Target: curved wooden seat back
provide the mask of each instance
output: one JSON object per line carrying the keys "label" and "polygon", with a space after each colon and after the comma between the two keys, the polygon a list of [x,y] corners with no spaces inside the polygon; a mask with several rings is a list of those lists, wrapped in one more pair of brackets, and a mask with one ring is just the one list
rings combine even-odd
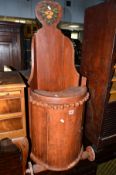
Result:
{"label": "curved wooden seat back", "polygon": [[58,91],[71,87],[78,86],[79,76],[77,72],[76,71],[74,64],[74,51],[72,43],[69,39],[62,34],[60,30],[56,27],[62,15],[62,11],[61,7],[58,3],[54,2],[51,0],[46,0],[37,4],[35,12],[36,14],[37,19],[42,23],[43,27],[39,30],[37,32],[33,37],[32,42],[32,66],[31,75],[29,81],[30,87],[33,89],[41,89],[49,91]]}

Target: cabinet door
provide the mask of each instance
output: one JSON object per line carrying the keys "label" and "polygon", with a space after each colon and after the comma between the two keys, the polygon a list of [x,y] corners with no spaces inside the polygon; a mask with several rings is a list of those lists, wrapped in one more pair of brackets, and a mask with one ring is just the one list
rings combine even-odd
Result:
{"label": "cabinet door", "polygon": [[13,67],[17,69],[21,69],[21,65],[20,50],[20,39],[18,34],[17,33],[9,32],[0,32],[0,70],[2,71],[4,69],[4,65],[5,65]]}

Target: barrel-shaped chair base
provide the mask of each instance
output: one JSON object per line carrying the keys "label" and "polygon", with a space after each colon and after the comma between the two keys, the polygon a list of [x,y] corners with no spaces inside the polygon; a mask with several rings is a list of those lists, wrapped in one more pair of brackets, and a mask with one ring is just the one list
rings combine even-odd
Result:
{"label": "barrel-shaped chair base", "polygon": [[84,102],[88,99],[88,95],[86,87],[77,87],[69,89],[60,92],[52,92],[42,91],[38,90],[30,92],[30,99],[29,103],[30,107],[30,126],[32,146],[32,150],[31,157],[33,161],[49,170],[60,171],[66,170],[72,168],[76,164],[77,164],[79,160],[83,150],[82,146],[83,120],[83,116]]}
{"label": "barrel-shaped chair base", "polygon": [[59,167],[54,167],[47,164],[46,164],[39,159],[38,159],[32,152],[30,156],[33,161],[38,165],[39,165],[38,168],[38,170],[37,169],[35,170],[37,174],[37,171],[40,172],[41,172],[41,168],[43,172],[44,171],[48,170],[57,171],[64,171],[70,169],[76,165],[81,159],[81,156],[83,152],[83,147],[82,145],[81,150],[77,158],[67,166],[62,168],[63,167],[59,168],[61,167],[57,168]]}

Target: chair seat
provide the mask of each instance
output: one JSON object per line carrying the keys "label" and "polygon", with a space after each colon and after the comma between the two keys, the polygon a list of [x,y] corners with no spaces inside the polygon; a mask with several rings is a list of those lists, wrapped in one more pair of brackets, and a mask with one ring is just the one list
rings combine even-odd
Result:
{"label": "chair seat", "polygon": [[79,105],[84,103],[84,101],[86,101],[88,97],[87,88],[85,87],[71,87],[73,88],[69,88],[61,91],[53,92],[41,90],[34,90],[34,91],[32,90],[30,94],[31,95],[30,97],[30,101],[31,99],[32,103],[39,105],[62,105],[66,107],[67,105],[67,107],[74,106],[79,106]]}
{"label": "chair seat", "polygon": [[87,88],[86,87],[82,87],[78,86],[79,87],[73,87],[65,89],[61,91],[57,91],[53,92],[42,90],[34,90],[34,92],[41,96],[51,97],[58,98],[62,98],[69,97],[67,98],[75,97],[79,98],[81,96],[85,95],[87,91]]}

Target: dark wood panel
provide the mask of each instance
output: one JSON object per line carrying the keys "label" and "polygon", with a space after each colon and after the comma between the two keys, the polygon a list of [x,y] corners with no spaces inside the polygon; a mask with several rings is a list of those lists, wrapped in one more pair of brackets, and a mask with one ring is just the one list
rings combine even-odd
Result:
{"label": "dark wood panel", "polygon": [[[85,17],[84,33],[83,50],[83,58],[81,64],[81,73],[87,77],[88,81],[88,86],[90,94],[90,98],[87,104],[86,114],[85,133],[86,137],[97,147],[99,147],[102,141],[102,146],[106,144],[106,140],[110,144],[114,141],[113,135],[115,138],[116,130],[112,128],[114,128],[115,118],[114,116],[116,112],[116,106],[112,108],[112,105],[108,105],[109,101],[110,92],[112,83],[112,78],[114,71],[114,65],[116,62],[116,21],[116,1],[107,1],[107,2],[91,7],[86,10]],[[105,136],[109,136],[107,140]],[[107,134],[105,133],[107,129]]]}

